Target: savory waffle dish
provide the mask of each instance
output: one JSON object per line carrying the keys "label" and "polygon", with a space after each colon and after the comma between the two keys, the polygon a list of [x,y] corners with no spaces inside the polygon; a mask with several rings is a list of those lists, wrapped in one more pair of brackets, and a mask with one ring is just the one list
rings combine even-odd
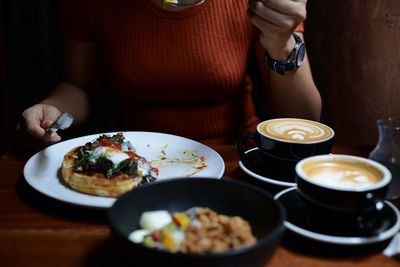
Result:
{"label": "savory waffle dish", "polygon": [[124,141],[125,138],[121,132],[112,136],[100,135],[96,140],[74,148],[65,154],[61,169],[61,177],[64,183],[71,188],[80,192],[98,196],[115,197],[119,196],[135,187],[141,184],[151,182],[155,180],[158,174],[158,170],[150,165],[150,164],[145,158],[138,155],[129,141]]}

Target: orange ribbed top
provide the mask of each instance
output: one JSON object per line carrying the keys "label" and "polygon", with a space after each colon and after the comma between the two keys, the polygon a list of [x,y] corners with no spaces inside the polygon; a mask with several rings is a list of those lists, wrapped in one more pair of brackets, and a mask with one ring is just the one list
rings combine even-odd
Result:
{"label": "orange ribbed top", "polygon": [[248,55],[250,50],[254,48],[257,33],[247,17],[247,8],[248,0],[209,0],[204,4],[196,8],[177,12],[169,12],[159,8],[147,0],[61,0],[61,19],[64,31],[67,37],[78,41],[95,42],[103,52],[107,76],[116,95],[109,98],[119,101],[118,119],[120,130],[159,131],[183,136],[208,143],[233,143],[243,131],[253,129],[258,122],[253,105],[251,96],[252,86],[247,73]]}

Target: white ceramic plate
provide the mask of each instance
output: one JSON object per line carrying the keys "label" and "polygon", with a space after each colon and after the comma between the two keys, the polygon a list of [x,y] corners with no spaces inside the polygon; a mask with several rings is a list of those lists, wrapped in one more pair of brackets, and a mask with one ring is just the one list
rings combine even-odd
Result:
{"label": "white ceramic plate", "polygon": [[[201,177],[220,178],[224,175],[225,167],[224,162],[221,156],[214,150],[198,142],[185,138],[173,135],[153,132],[122,132],[125,137],[125,141],[130,141],[138,155],[145,157],[153,166],[159,168],[159,174],[156,180],[162,180],[179,177]],[[60,181],[59,176],[59,172],[63,159],[64,154],[75,147],[83,145],[87,142],[92,142],[102,133],[72,139],[64,141],[48,147],[37,153],[29,159],[24,168],[24,175],[26,180],[33,188],[50,197],[67,203],[96,208],[110,208],[117,198],[95,196],[77,192],[63,185]],[[112,135],[117,132],[105,134]]]}

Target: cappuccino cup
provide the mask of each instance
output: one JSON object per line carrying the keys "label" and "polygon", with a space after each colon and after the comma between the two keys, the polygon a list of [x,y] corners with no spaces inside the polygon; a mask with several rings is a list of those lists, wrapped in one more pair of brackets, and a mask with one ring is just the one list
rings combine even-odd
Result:
{"label": "cappuccino cup", "polygon": [[371,231],[377,227],[380,213],[383,209],[384,205],[384,201],[391,179],[391,173],[386,167],[379,163],[369,159],[356,156],[333,154],[309,157],[298,162],[295,168],[297,189],[301,197],[308,203],[315,208],[316,212],[320,214],[331,214],[333,219],[341,217],[346,219],[350,223],[357,223],[358,228],[365,228],[366,231]]}
{"label": "cappuccino cup", "polygon": [[294,169],[297,162],[303,159],[311,156],[330,153],[333,144],[334,134],[333,129],[326,125],[319,122],[304,119],[292,118],[278,118],[264,121],[257,125],[257,129],[255,133],[243,133],[236,143],[236,148],[241,159],[252,161],[246,154],[243,149],[243,145],[246,140],[251,140],[255,142],[265,162],[276,168],[278,167],[288,172],[289,176],[294,177]]}

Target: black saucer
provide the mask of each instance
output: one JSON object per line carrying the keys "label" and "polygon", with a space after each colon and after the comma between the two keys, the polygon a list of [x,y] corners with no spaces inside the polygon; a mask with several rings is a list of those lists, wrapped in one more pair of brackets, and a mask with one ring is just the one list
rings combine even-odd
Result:
{"label": "black saucer", "polygon": [[255,178],[271,184],[286,187],[290,187],[295,186],[294,170],[288,170],[288,167],[278,162],[274,162],[271,160],[267,162],[263,159],[263,157],[260,153],[258,148],[253,148],[245,152],[247,159],[242,159],[239,161],[239,165],[242,170],[251,176]]}
{"label": "black saucer", "polygon": [[284,190],[275,195],[275,199],[279,200],[287,210],[287,219],[284,224],[289,230],[297,234],[310,239],[327,243],[345,245],[360,245],[377,243],[391,238],[400,230],[400,213],[396,207],[389,202],[385,201],[385,205],[379,229],[376,229],[375,234],[369,234],[355,228],[351,229],[338,225],[336,220],[324,220],[320,214],[312,214],[309,208],[297,191],[297,187],[293,187]]}

